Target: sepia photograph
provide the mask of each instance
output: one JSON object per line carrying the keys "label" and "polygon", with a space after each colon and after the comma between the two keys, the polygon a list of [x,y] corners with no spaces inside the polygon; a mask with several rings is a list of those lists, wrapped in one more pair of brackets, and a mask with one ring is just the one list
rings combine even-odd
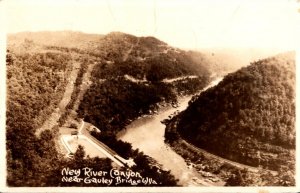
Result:
{"label": "sepia photograph", "polygon": [[0,2],[4,17],[3,33],[4,41],[2,54],[5,60],[1,66],[1,75],[5,81],[0,84],[4,110],[0,118],[3,127],[1,137],[2,151],[3,191],[34,191],[38,188],[47,187],[51,189],[37,189],[42,192],[46,190],[78,190],[86,186],[85,191],[188,191],[207,192],[208,188],[214,192],[226,192],[227,188],[239,187],[240,193],[245,188],[257,187],[261,190],[298,190],[296,167],[296,106],[296,66],[298,37],[300,32],[300,1],[294,0],[262,1],[222,0],[147,0],[65,0],[61,1],[5,0]]}

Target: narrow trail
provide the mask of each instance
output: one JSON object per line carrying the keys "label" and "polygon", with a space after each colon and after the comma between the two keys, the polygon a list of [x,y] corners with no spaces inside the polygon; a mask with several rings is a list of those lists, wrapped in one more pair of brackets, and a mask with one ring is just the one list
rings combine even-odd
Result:
{"label": "narrow trail", "polygon": [[89,88],[91,86],[92,82],[90,82],[91,74],[96,64],[94,63],[88,65],[87,69],[82,78],[82,82],[80,86],[80,90],[78,95],[75,101],[73,109],[75,111],[77,111],[78,108],[81,100],[82,100],[84,95]]}
{"label": "narrow trail", "polygon": [[42,131],[53,128],[54,126],[58,124],[58,121],[61,116],[61,114],[67,109],[65,109],[68,103],[70,102],[72,93],[74,89],[74,84],[78,75],[79,70],[81,66],[80,63],[74,63],[72,66],[72,70],[69,77],[68,78],[68,82],[62,99],[58,105],[58,106],[45,122],[44,122],[42,126],[36,130],[35,134],[38,136],[39,136]]}

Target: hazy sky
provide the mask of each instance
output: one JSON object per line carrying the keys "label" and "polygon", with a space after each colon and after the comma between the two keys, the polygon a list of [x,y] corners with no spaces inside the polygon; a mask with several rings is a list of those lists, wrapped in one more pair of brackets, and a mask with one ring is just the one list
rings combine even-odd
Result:
{"label": "hazy sky", "polygon": [[299,4],[294,0],[218,0],[133,0],[62,0],[58,1],[18,0],[8,0],[4,2],[7,18],[7,32],[12,33],[22,31],[69,30],[91,33],[106,34],[112,31],[120,31],[140,36],[154,36],[174,46],[184,48],[223,47],[269,47],[278,48],[278,47],[290,49],[296,47],[297,36],[300,32]]}

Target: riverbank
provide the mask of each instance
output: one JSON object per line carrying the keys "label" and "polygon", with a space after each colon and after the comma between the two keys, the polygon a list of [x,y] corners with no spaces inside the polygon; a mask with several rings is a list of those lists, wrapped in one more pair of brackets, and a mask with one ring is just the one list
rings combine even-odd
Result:
{"label": "riverbank", "polygon": [[203,177],[205,181],[215,183],[215,186],[223,186],[226,184],[226,180],[230,177],[232,173],[235,169],[234,167],[228,164],[221,162],[220,163],[217,159],[211,158],[206,157],[202,152],[196,151],[184,142],[184,140],[180,139],[171,143],[167,142],[168,145],[179,155],[184,159],[189,168],[193,168],[194,169]]}
{"label": "riverbank", "polygon": [[167,125],[165,134],[166,138],[165,143],[169,145],[176,153],[182,157],[190,168],[194,168],[197,172],[210,181],[215,182],[219,181],[222,185],[229,186],[268,186],[280,183],[279,178],[282,175],[288,176],[285,172],[268,170],[261,167],[253,167],[229,160],[210,153],[202,149],[197,147],[183,139],[180,135],[176,130],[176,125],[178,117],[174,117],[172,122],[165,121]]}
{"label": "riverbank", "polygon": [[[191,100],[194,95],[187,96],[183,96],[179,97],[177,105],[168,104],[170,105],[160,105],[156,112],[149,115],[142,116],[137,119],[133,121],[123,130],[117,135],[117,139],[130,143],[134,149],[138,149],[143,152],[147,155],[154,158],[165,169],[170,171],[172,175],[179,179],[179,184],[183,186],[220,186],[224,184],[221,180],[208,180],[205,176],[200,174],[195,168],[189,166],[187,162],[165,142],[165,126],[162,122],[167,119],[171,118],[176,114],[186,109],[190,100]],[[203,89],[199,93],[208,88],[217,84],[222,78],[219,78],[209,84],[210,85]]]}
{"label": "riverbank", "polygon": [[[193,142],[189,143],[189,138],[185,138],[184,132],[179,133],[180,129],[185,128],[185,124],[189,124],[191,121],[203,118],[204,114],[198,115],[197,113],[202,105],[206,106],[204,101],[201,105],[196,106],[194,111],[190,112],[194,119],[192,119],[185,114],[186,112],[181,113],[172,118],[165,120],[166,128],[165,132],[166,142],[176,153],[184,158],[186,163],[192,168],[195,168],[200,174],[205,176],[210,175],[212,181],[214,181],[218,178],[224,180],[224,185],[235,186],[244,186],[261,185],[259,186],[268,185],[273,185],[277,183],[278,177],[282,174],[288,177],[292,176],[279,170],[273,171],[268,168],[263,168],[262,165],[255,166],[251,166],[239,160],[232,161],[232,157],[226,158],[222,157],[222,154],[210,153],[204,148],[200,148],[192,144],[197,144],[198,136]],[[222,147],[221,143],[222,141],[222,133],[219,139],[214,141],[216,142],[215,147]],[[194,127],[196,131],[201,129],[198,124]],[[196,134],[190,131],[189,136],[193,136]],[[204,97],[210,94],[204,93],[203,97]],[[181,121],[185,118],[185,122]],[[207,112],[211,109],[207,109]],[[210,140],[214,140],[212,137]]]}

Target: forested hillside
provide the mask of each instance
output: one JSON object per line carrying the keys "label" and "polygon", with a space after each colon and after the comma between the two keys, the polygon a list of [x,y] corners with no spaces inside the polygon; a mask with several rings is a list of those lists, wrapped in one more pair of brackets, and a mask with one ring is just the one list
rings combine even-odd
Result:
{"label": "forested hillside", "polygon": [[8,50],[6,63],[7,71],[7,114],[6,125],[7,159],[8,172],[7,181],[9,185],[20,186],[20,185],[29,186],[41,184],[42,186],[47,180],[47,176],[51,176],[52,172],[56,167],[58,155],[56,152],[52,133],[47,131],[42,133],[40,139],[35,136],[35,131],[45,120],[58,104],[63,94],[66,83],[64,76],[67,77],[70,71],[70,54],[57,52],[35,53],[28,51],[21,54],[15,54],[13,50]]}
{"label": "forested hillside", "polygon": [[193,99],[186,110],[170,121],[166,135],[167,139],[173,141],[180,135],[188,141],[197,146],[222,157],[252,166],[260,166],[272,170],[278,171],[284,169],[286,171],[294,171],[295,157],[295,58],[295,54],[292,52],[257,61],[248,66],[228,75],[216,86],[209,89]]}
{"label": "forested hillside", "polygon": [[[64,94],[74,63],[83,63],[91,60],[92,56],[80,53],[72,48],[62,47],[50,47],[39,43],[26,37],[19,37],[19,41],[11,41],[8,39],[6,63],[7,84],[6,119],[7,179],[7,186],[68,186],[76,184],[67,184],[61,182],[61,169],[65,167],[69,167],[73,168],[90,166],[100,170],[104,170],[111,167],[111,161],[97,158],[85,160],[79,151],[73,159],[68,160],[62,157],[57,148],[57,136],[58,128],[49,128],[38,135],[35,134],[37,130],[51,114],[56,109],[60,108],[59,104]],[[54,38],[51,35],[47,38]],[[59,109],[63,112],[65,109]]]}
{"label": "forested hillside", "polygon": [[126,74],[138,79],[145,79],[152,82],[159,81],[165,78],[172,78],[180,76],[194,75],[198,75],[202,78],[210,76],[204,63],[194,62],[188,55],[188,53],[182,50],[168,46],[167,44],[153,37],[136,37],[131,35],[118,32],[113,32],[105,36],[104,36],[97,52],[104,56],[104,60],[95,71],[94,76],[98,78],[106,78],[120,76]]}
{"label": "forested hillside", "polygon": [[[92,85],[85,95],[83,100],[79,107],[78,114],[84,119],[96,125],[105,133],[115,133],[121,130],[129,121],[134,119],[143,114],[155,111],[158,103],[176,103],[178,94],[192,94],[202,89],[209,82],[209,74],[204,64],[195,62],[188,56],[187,52],[168,46],[167,44],[153,37],[137,37],[127,34],[117,32],[113,32],[103,37],[98,53],[104,56],[101,62],[97,65],[92,73]],[[183,78],[180,80],[176,80],[167,82],[164,80],[169,80],[175,78]]]}

